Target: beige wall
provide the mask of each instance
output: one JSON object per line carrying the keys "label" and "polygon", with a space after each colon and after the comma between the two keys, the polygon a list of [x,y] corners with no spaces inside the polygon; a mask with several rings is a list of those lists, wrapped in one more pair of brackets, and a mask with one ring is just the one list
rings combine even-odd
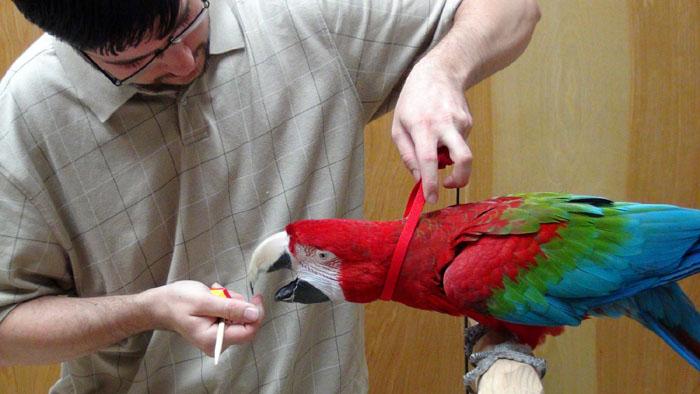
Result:
{"label": "beige wall", "polygon": [[[511,192],[552,191],[595,194],[617,199],[671,203],[700,208],[700,9],[696,1],[637,0],[629,1],[598,0],[582,2],[539,0],[543,16],[529,49],[515,64],[467,93],[476,123],[469,140],[475,155],[474,175],[461,200],[473,201]],[[549,341],[536,352],[549,360],[545,385],[548,393],[681,393],[700,392],[700,375],[653,335],[628,320],[591,320]],[[462,393],[462,319],[408,309],[398,304],[379,302],[367,306],[367,349],[373,393]],[[366,129],[367,191],[366,218],[376,220],[399,218],[413,182],[402,166],[389,138],[390,118],[385,117]],[[20,18],[7,0],[0,3],[0,71],[6,70],[10,63],[39,33]],[[14,393],[43,393],[58,376],[58,366],[0,368],[0,386]],[[682,285],[698,305],[700,301],[700,277],[683,281]],[[454,203],[454,192],[442,193],[440,202],[427,210]]]}

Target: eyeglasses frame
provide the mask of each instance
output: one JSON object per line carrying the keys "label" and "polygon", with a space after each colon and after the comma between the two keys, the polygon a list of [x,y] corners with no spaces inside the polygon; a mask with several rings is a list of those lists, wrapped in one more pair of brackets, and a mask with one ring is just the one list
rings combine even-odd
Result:
{"label": "eyeglasses frame", "polygon": [[181,42],[198,27],[205,20],[204,15],[208,12],[210,5],[210,0],[202,0],[203,8],[181,32],[169,38],[167,44],[162,48],[155,51],[149,61],[138,69],[123,79],[116,78],[108,72],[100,67],[89,55],[82,50],[78,50],[89,63],[90,63],[116,86],[120,86],[137,75],[145,71],[153,65],[155,60],[162,54],[170,48],[173,44],[177,44]]}

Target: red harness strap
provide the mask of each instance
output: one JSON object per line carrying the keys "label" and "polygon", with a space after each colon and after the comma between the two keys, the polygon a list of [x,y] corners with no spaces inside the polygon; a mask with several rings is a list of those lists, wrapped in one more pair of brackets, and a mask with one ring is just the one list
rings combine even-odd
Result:
{"label": "red harness strap", "polygon": [[[391,300],[407,250],[419,221],[422,210],[425,204],[421,180],[419,180],[414,187],[411,193],[403,216],[406,220],[393,255],[380,299],[386,301]],[[445,146],[438,149],[438,168],[441,169],[453,163]]]}
{"label": "red harness strap", "polygon": [[387,301],[391,300],[396,283],[410,242],[417,226],[425,201],[423,194],[421,181],[419,180],[414,187],[410,195],[403,217],[407,218],[398,242],[393,254],[392,259],[380,299]]}

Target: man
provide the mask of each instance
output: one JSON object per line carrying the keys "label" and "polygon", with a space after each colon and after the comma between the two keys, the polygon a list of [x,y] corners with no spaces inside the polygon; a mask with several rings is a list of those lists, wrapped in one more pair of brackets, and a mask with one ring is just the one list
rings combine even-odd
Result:
{"label": "man", "polygon": [[[469,177],[472,156],[464,140],[472,123],[463,91],[517,59],[528,42],[540,13],[533,1],[345,1],[119,0],[13,0],[26,17],[47,32],[17,60],[0,84],[0,253],[0,363],[6,364],[63,362],[62,375],[52,392],[366,392],[362,308],[351,304],[305,306],[278,304],[247,293],[245,265],[258,241],[294,220],[335,216],[360,218],[363,204],[363,125],[396,105],[392,135],[408,169],[423,183],[427,199],[435,202],[438,192],[436,147],[447,146],[456,165],[443,186],[464,187]],[[227,320],[222,359],[216,369],[211,359],[219,317]],[[220,283],[232,291],[232,301],[214,297],[207,289]]]}

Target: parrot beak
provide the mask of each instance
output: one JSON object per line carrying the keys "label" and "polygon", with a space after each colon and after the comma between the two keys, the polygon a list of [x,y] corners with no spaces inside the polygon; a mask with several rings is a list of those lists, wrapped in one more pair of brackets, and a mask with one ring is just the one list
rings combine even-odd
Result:
{"label": "parrot beak", "polygon": [[300,303],[307,304],[325,302],[330,300],[325,294],[304,280],[296,279],[278,290],[275,296],[275,301],[282,301],[292,303]]}
{"label": "parrot beak", "polygon": [[284,269],[292,269],[292,256],[288,251],[289,237],[285,231],[274,234],[267,238],[257,247],[253,253],[250,265],[248,271],[248,275],[251,291],[254,295],[254,288],[260,274],[272,272]]}
{"label": "parrot beak", "polygon": [[[257,247],[253,253],[248,271],[248,276],[250,285],[251,293],[254,294],[254,288],[260,275],[284,269],[288,269],[292,270],[294,265],[294,257],[288,250],[289,238],[287,232],[279,232],[267,238]],[[276,301],[292,302],[309,304],[330,301],[329,297],[308,282],[297,278],[277,291],[275,298]]]}

